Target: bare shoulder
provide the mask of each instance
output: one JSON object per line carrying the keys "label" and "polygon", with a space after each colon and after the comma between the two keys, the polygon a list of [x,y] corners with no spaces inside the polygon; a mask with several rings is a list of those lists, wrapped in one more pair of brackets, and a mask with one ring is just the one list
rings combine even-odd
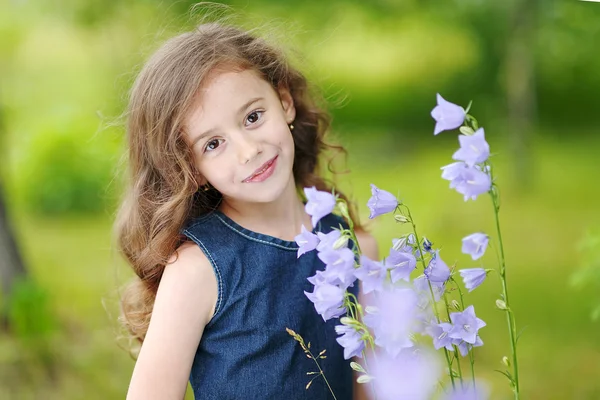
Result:
{"label": "bare shoulder", "polygon": [[181,298],[195,302],[201,302],[196,304],[201,305],[212,304],[208,310],[202,307],[197,311],[203,311],[204,323],[208,322],[214,313],[218,291],[218,284],[212,267],[207,257],[197,245],[191,242],[184,242],[173,254],[165,267],[158,290],[157,297],[159,296],[161,291],[176,294]]}
{"label": "bare shoulder", "polygon": [[149,326],[134,369],[128,393],[127,400],[148,399],[180,399],[184,396],[193,360],[206,325],[214,313],[218,290],[216,278],[209,261],[202,251],[195,244],[185,243],[178,248],[165,267],[156,295]]}
{"label": "bare shoulder", "polygon": [[379,254],[378,245],[376,240],[369,232],[362,230],[356,230],[356,235],[359,245],[361,249],[362,253],[371,259],[376,260],[379,258]]}

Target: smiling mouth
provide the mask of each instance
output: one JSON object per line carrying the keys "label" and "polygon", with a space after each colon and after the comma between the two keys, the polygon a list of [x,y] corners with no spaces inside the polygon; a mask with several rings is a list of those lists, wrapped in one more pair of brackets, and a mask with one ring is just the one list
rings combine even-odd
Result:
{"label": "smiling mouth", "polygon": [[262,174],[270,168],[278,157],[279,156],[275,156],[275,157],[271,159],[266,162],[260,167],[251,175],[242,181],[245,182],[249,182],[251,181]]}

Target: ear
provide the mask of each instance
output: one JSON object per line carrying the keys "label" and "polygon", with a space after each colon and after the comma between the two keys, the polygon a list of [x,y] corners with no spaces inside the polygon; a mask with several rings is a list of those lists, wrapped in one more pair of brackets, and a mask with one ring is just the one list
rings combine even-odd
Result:
{"label": "ear", "polygon": [[285,118],[287,123],[290,124],[293,122],[296,116],[296,112],[293,99],[288,89],[286,88],[280,88],[278,91],[283,110],[284,110]]}

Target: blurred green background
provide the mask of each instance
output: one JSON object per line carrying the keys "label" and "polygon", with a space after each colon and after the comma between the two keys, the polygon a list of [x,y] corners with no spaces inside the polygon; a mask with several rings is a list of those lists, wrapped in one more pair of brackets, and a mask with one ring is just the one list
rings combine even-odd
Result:
{"label": "blurred green background", "polygon": [[[600,118],[600,4],[575,1],[392,0],[270,1],[230,1],[242,26],[270,26],[285,45],[303,55],[294,58],[329,101],[334,118],[333,133],[348,149],[349,173],[338,176],[339,185],[359,202],[364,220],[370,182],[397,194],[410,206],[420,232],[442,247],[442,258],[463,268],[479,265],[460,253],[460,238],[476,231],[493,232],[492,204],[487,195],[466,203],[440,177],[440,167],[449,163],[458,145],[455,131],[433,136],[432,110],[436,92],[464,106],[473,99],[472,112],[484,127],[495,158],[502,201],[501,219],[507,259],[509,289],[519,328],[526,328],[519,342],[522,394],[527,399],[600,399],[600,324],[592,318],[598,314],[600,279],[599,134]],[[51,1],[4,0],[0,4],[0,180],[5,208],[25,267],[10,280],[5,279],[0,300],[4,317],[0,334],[0,399],[124,399],[134,363],[117,338],[118,287],[131,276],[111,242],[111,225],[119,196],[124,134],[121,117],[129,88],[144,60],[169,36],[192,27],[200,19],[202,8],[190,12],[191,1],[165,2],[154,0],[73,0]],[[480,333],[486,345],[476,350],[477,374],[490,385],[494,399],[511,398],[507,382],[495,369],[502,369],[501,358],[510,352],[504,315],[493,307],[501,289],[497,276],[491,275],[485,285],[466,297],[488,325]],[[370,223],[384,256],[394,237],[406,231],[384,218]],[[495,267],[492,251],[482,259],[487,267]]]}

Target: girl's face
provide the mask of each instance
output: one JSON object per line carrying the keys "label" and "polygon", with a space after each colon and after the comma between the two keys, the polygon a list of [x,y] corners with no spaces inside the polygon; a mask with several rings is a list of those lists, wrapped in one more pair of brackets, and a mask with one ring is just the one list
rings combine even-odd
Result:
{"label": "girl's face", "polygon": [[252,70],[235,71],[214,73],[199,92],[198,100],[188,116],[186,123],[188,139],[192,146],[197,170],[200,176],[198,180],[200,185],[209,183],[221,193],[226,201],[249,203],[266,203],[275,201],[287,190],[295,191],[292,169],[294,158],[294,142],[288,125],[295,119],[295,110],[292,98],[287,90],[277,91],[256,72]]}

